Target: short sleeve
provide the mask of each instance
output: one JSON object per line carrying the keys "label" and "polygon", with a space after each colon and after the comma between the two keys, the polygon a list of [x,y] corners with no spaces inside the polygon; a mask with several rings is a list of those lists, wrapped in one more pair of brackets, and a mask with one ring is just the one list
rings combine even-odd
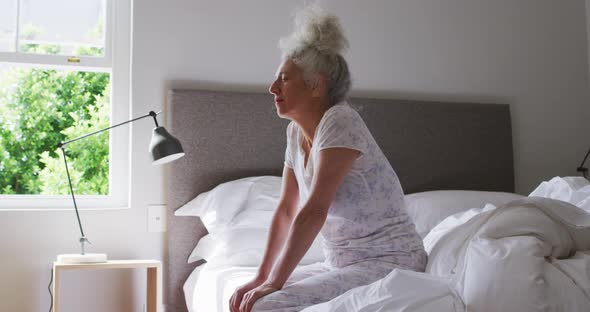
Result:
{"label": "short sleeve", "polygon": [[287,134],[287,141],[285,153],[285,158],[284,165],[290,168],[294,168],[293,159],[293,154],[294,150],[292,146],[294,141],[294,135],[293,122],[291,122],[287,127],[286,136]]}
{"label": "short sleeve", "polygon": [[325,119],[318,129],[316,141],[319,150],[330,148],[347,148],[357,150],[364,154],[367,152],[368,142],[366,127],[361,117],[352,108],[345,105],[338,105],[339,107],[335,107],[328,111]]}

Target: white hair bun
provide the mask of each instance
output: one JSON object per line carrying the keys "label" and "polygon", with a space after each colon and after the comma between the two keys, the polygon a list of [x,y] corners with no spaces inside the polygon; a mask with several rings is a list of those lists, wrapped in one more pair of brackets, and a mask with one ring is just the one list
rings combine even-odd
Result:
{"label": "white hair bun", "polygon": [[279,45],[285,54],[294,54],[309,48],[312,48],[323,54],[338,54],[343,52],[348,46],[348,42],[344,35],[337,16],[325,13],[318,5],[311,5],[298,12],[295,18],[295,31],[290,36],[280,40]]}

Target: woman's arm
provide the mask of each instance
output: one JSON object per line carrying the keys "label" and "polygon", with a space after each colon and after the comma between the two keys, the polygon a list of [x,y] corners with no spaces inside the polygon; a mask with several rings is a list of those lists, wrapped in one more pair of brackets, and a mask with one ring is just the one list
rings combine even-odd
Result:
{"label": "woman's arm", "polygon": [[296,216],[289,233],[286,246],[266,283],[267,283],[280,290],[286,281],[305,254],[321,229],[327,217],[328,211],[340,185],[352,166],[354,161],[359,156],[360,152],[352,149],[344,148],[331,148],[320,151],[319,156],[319,162],[316,168],[312,182],[310,196],[308,200]]}
{"label": "woman's arm", "polygon": [[298,208],[299,194],[298,185],[292,169],[285,166],[283,172],[281,196],[270,227],[265,252],[257,274],[253,280],[244,285],[238,287],[230,299],[230,312],[239,312],[244,294],[261,285],[266,281],[275,262],[285,242],[288,233]]}
{"label": "woman's arm", "polygon": [[257,278],[265,280],[267,279],[276,260],[284,244],[298,209],[299,195],[298,185],[293,170],[285,165],[283,172],[281,195],[278,206],[274,214],[268,236],[264,256],[258,270]]}
{"label": "woman's arm", "polygon": [[[352,149],[344,148],[331,148],[320,151],[318,165],[314,171],[310,196],[307,202],[297,214],[288,233],[286,246],[283,250],[279,259],[272,269],[272,271],[264,283],[244,294],[240,304],[239,312],[249,312],[256,301],[261,297],[281,289],[288,278],[307,251],[326,220],[329,208],[342,181],[349,171],[355,159],[359,156],[360,152]],[[280,252],[277,248],[272,252]]]}

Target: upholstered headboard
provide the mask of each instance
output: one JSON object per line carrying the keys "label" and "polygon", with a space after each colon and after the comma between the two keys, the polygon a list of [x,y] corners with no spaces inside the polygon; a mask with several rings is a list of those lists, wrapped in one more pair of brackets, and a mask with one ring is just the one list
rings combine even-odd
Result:
{"label": "upholstered headboard", "polygon": [[[220,183],[239,178],[258,175],[280,175],[283,164],[287,121],[277,117],[272,96],[268,94],[223,92],[192,90],[171,90],[168,96],[167,110],[169,130],[182,142],[187,156],[169,165],[166,176],[166,195],[169,208],[167,248],[165,262],[165,288],[167,311],[186,311],[182,285],[196,264],[187,264],[186,260],[198,241],[207,231],[195,217],[174,217],[172,212],[199,194],[211,189]],[[353,98],[350,102],[356,107],[398,175],[406,193],[439,189],[461,189],[514,192],[514,180],[510,112],[507,104],[480,104]]]}

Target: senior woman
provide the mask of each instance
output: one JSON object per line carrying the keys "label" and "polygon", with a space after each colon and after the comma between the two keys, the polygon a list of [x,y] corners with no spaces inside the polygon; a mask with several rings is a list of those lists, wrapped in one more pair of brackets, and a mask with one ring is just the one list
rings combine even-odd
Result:
{"label": "senior woman", "polygon": [[[299,311],[309,306],[330,300],[352,288],[369,284],[384,277],[395,268],[419,271],[424,271],[427,259],[421,240],[405,210],[402,188],[397,176],[359,115],[346,101],[351,82],[347,64],[341,53],[347,44],[337,18],[323,13],[316,7],[308,7],[297,15],[295,33],[279,42],[283,53],[283,61],[270,88],[279,117],[292,120],[287,129],[287,143],[281,195],[272,223],[263,260],[254,279],[236,290],[230,300],[231,312],[268,311]],[[320,231],[324,239],[325,262],[296,267]]]}

